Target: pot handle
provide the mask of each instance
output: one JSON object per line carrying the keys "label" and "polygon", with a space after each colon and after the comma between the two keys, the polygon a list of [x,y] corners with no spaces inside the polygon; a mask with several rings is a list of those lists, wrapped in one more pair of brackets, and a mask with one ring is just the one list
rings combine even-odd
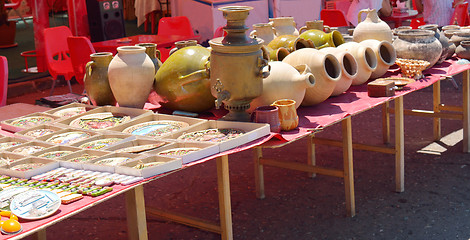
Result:
{"label": "pot handle", "polygon": [[252,38],[256,37],[256,30],[254,30],[250,32],[249,36]]}
{"label": "pot handle", "polygon": [[369,13],[370,11],[370,9],[363,9],[359,11],[358,16],[358,22],[359,24],[362,20],[362,13]]}
{"label": "pot handle", "polygon": [[158,60],[161,60],[161,54],[160,50],[157,49],[156,52],[156,56]]}
{"label": "pot handle", "polygon": [[[269,76],[271,68],[271,65],[268,64],[268,60],[262,55],[263,56],[258,57],[258,66],[260,70],[259,73],[262,77],[263,78],[267,78]],[[266,71],[264,67],[268,66],[267,71]]]}
{"label": "pot handle", "polygon": [[182,76],[179,77],[179,79],[183,81],[181,85],[182,86],[183,86],[196,82],[209,78],[209,75],[206,69],[202,69],[186,75]]}
{"label": "pot handle", "polygon": [[304,31],[308,30],[307,27],[308,26],[304,26],[299,29],[299,34],[300,34]]}
{"label": "pot handle", "polygon": [[92,68],[94,65],[94,61],[90,61],[86,64],[85,69],[85,76],[84,81],[91,76]]}

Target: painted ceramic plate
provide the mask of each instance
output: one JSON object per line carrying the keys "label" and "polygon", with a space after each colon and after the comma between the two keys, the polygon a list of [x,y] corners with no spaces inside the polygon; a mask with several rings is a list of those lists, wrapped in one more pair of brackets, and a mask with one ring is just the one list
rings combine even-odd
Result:
{"label": "painted ceramic plate", "polygon": [[39,189],[40,190],[33,190],[24,192],[19,194],[15,196],[11,202],[10,207],[12,213],[21,218],[31,220],[41,219],[49,216],[55,213],[59,208],[61,204],[61,200],[57,194],[51,191]]}
{"label": "painted ceramic plate", "polygon": [[96,161],[95,164],[107,165],[114,166],[119,164],[124,163],[130,159],[131,158],[125,157],[111,157],[113,158],[108,158]]}
{"label": "painted ceramic plate", "polygon": [[10,204],[14,197],[19,194],[23,193],[27,191],[31,191],[32,189],[28,187],[11,187],[0,192],[0,208],[1,210],[10,211]]}
{"label": "painted ceramic plate", "polygon": [[140,169],[148,168],[151,167],[160,165],[164,163],[165,162],[151,162],[147,163],[140,163],[134,166],[133,168]]}
{"label": "painted ceramic plate", "polygon": [[45,147],[39,146],[31,145],[29,146],[21,146],[12,150],[13,153],[16,153],[24,155],[30,155],[34,153],[45,149]]}
{"label": "painted ceramic plate", "polygon": [[80,148],[91,149],[100,149],[114,144],[122,140],[121,138],[107,138],[103,139],[100,139],[85,143],[79,146]]}
{"label": "painted ceramic plate", "polygon": [[70,162],[75,162],[79,163],[80,162],[87,162],[94,159],[99,157],[100,156],[96,156],[87,154],[83,154],[82,156],[77,157],[67,160]]}
{"label": "painted ceramic plate", "polygon": [[165,135],[178,130],[185,127],[189,126],[189,124],[185,122],[177,121],[169,121],[164,120],[160,121],[154,121],[146,122],[134,125],[127,128],[123,130],[123,132],[135,135],[148,136],[157,137]]}
{"label": "painted ceramic plate", "polygon": [[163,151],[159,152],[158,155],[169,156],[179,156],[186,155],[186,154],[200,150],[200,148],[193,147],[190,147],[186,148],[176,148]]}
{"label": "painted ceramic plate", "polygon": [[42,124],[55,120],[51,117],[45,116],[30,116],[32,117],[28,117],[20,118],[11,122],[10,124],[19,127],[25,127],[27,128]]}
{"label": "painted ceramic plate", "polygon": [[73,108],[68,108],[62,109],[54,113],[53,114],[53,115],[61,117],[70,117],[81,114],[82,113],[86,112],[86,108],[84,107],[71,107]]}
{"label": "painted ceramic plate", "polygon": [[56,134],[44,141],[48,142],[52,142],[51,143],[63,145],[64,144],[72,144],[77,142],[88,138],[92,136],[90,133],[83,132],[79,131],[70,131],[72,132],[68,132],[57,134]]}
{"label": "painted ceramic plate", "polygon": [[25,164],[20,164],[10,167],[11,170],[20,171],[27,171],[32,170],[36,168],[40,167],[44,165],[44,163],[23,163]]}
{"label": "painted ceramic plate", "polygon": [[0,150],[3,149],[4,149],[14,146],[22,144],[21,142],[2,142],[4,143],[0,143]]}
{"label": "painted ceramic plate", "polygon": [[86,129],[101,130],[110,128],[130,120],[130,116],[122,116],[114,115],[108,111],[103,113],[99,113],[91,114],[84,116],[78,118],[70,122],[70,126]]}
{"label": "painted ceramic plate", "polygon": [[124,148],[116,150],[114,151],[117,152],[134,153],[134,154],[143,153],[149,151],[154,150],[166,144],[168,144],[164,142],[159,142],[161,143],[151,144],[141,145]]}
{"label": "painted ceramic plate", "polygon": [[69,154],[73,152],[71,151],[54,151],[45,153],[39,155],[38,157],[42,157],[51,159],[54,158],[64,156]]}
{"label": "painted ceramic plate", "polygon": [[244,132],[244,131],[240,129],[228,128],[224,128],[220,129],[209,129],[193,132],[187,133],[182,135],[177,138],[178,140],[187,141],[194,141],[215,142],[222,142],[231,139],[235,138],[245,133]]}
{"label": "painted ceramic plate", "polygon": [[33,138],[37,138],[44,135],[50,134],[55,132],[55,130],[51,129],[43,128],[45,129],[37,129],[26,132],[22,135],[28,136]]}

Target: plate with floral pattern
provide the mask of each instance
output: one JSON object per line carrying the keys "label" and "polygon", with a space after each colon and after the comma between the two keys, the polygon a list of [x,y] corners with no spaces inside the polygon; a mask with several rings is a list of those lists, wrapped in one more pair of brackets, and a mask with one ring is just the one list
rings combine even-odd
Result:
{"label": "plate with floral pattern", "polygon": [[177,140],[188,141],[193,141],[214,142],[222,142],[227,140],[232,139],[244,134],[244,131],[240,129],[230,128],[224,128],[218,129],[212,128],[214,129],[207,129],[199,131],[192,132],[184,134],[178,137]]}
{"label": "plate with floral pattern", "polygon": [[17,119],[11,122],[10,125],[27,128],[42,124],[55,120],[51,117],[45,116],[29,116],[31,117],[26,117]]}
{"label": "plate with floral pattern", "polygon": [[84,154],[81,156],[77,157],[67,160],[67,161],[71,162],[75,162],[79,163],[82,162],[86,162],[90,161],[99,157],[99,156],[92,155],[88,154]]}
{"label": "plate with floral pattern", "polygon": [[89,142],[82,144],[79,146],[80,148],[91,149],[100,149],[114,144],[122,140],[121,138],[106,138],[104,139],[100,139]]}
{"label": "plate with floral pattern", "polygon": [[107,165],[114,166],[118,165],[122,163],[124,163],[130,159],[129,157],[110,157],[112,158],[107,158],[99,160],[95,162],[94,163],[94,164],[103,165]]}
{"label": "plate with floral pattern", "polygon": [[53,113],[53,115],[60,117],[70,117],[78,115],[82,113],[86,112],[86,108],[84,107],[70,107],[72,108],[68,108],[62,109]]}
{"label": "plate with floral pattern", "polygon": [[46,128],[42,128],[44,129],[37,129],[25,132],[23,135],[28,136],[33,138],[37,138],[42,136],[45,135],[50,134],[55,132],[55,130]]}
{"label": "plate with floral pattern", "polygon": [[28,146],[21,146],[12,150],[11,152],[20,154],[25,155],[30,155],[34,153],[45,149],[46,148],[42,146],[30,145]]}
{"label": "plate with floral pattern", "polygon": [[42,157],[51,159],[54,158],[64,156],[69,154],[73,152],[72,151],[68,151],[62,150],[64,151],[53,151],[45,153],[39,155],[38,157]]}
{"label": "plate with floral pattern", "polygon": [[133,168],[140,169],[141,169],[157,166],[162,164],[165,162],[150,162],[148,163],[140,163],[134,166]]}
{"label": "plate with floral pattern", "polygon": [[188,147],[184,148],[175,148],[162,151],[158,153],[158,155],[165,156],[179,156],[186,155],[186,154],[200,150],[200,148],[192,147]]}
{"label": "plate with floral pattern", "polygon": [[128,153],[132,153],[136,154],[145,152],[149,151],[154,150],[166,144],[168,144],[164,142],[159,142],[161,143],[152,144],[148,144],[135,146],[123,148],[115,150],[115,152],[119,153],[121,152]]}
{"label": "plate with floral pattern", "polygon": [[129,134],[145,136],[158,137],[165,135],[178,130],[185,127],[189,127],[189,123],[178,121],[162,120],[160,121],[152,121],[140,123],[129,127],[123,130],[124,133],[129,133]]}
{"label": "plate with floral pattern", "polygon": [[11,167],[10,168],[11,170],[20,171],[29,171],[35,169],[44,165],[44,163],[34,162],[30,163],[19,164]]}
{"label": "plate with floral pattern", "polygon": [[92,136],[90,133],[79,131],[69,131],[71,132],[59,133],[61,134],[56,134],[44,141],[48,142],[62,145],[65,144],[72,144],[77,142],[88,138]]}
{"label": "plate with floral pattern", "polygon": [[4,142],[0,143],[0,150],[3,149],[4,149],[14,146],[22,144],[21,142]]}
{"label": "plate with floral pattern", "polygon": [[86,115],[78,118],[70,122],[70,126],[86,129],[99,130],[107,129],[121,124],[130,120],[130,116],[124,116],[114,115],[108,111],[103,113],[98,113]]}

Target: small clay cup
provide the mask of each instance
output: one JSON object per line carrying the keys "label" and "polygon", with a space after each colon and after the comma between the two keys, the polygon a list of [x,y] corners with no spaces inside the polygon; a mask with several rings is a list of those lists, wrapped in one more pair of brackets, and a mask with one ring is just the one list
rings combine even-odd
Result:
{"label": "small clay cup", "polygon": [[279,117],[281,125],[281,129],[284,131],[287,131],[295,129],[298,125],[299,119],[296,110],[295,106],[296,102],[294,100],[288,99],[283,99],[275,101],[272,105],[271,103],[272,106],[277,106],[279,109]]}
{"label": "small clay cup", "polygon": [[281,126],[279,116],[279,110],[277,106],[260,106],[255,109],[252,114],[252,121],[258,123],[268,123],[270,126],[270,131],[275,133],[279,133],[281,129]]}

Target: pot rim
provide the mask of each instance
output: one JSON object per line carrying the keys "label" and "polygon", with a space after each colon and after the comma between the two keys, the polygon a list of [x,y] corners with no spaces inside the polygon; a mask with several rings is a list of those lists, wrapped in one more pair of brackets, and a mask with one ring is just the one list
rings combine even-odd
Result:
{"label": "pot rim", "polygon": [[399,37],[406,37],[411,35],[414,36],[423,36],[421,37],[428,36],[434,36],[435,32],[430,30],[420,29],[412,29],[408,30],[402,30],[397,33]]}

